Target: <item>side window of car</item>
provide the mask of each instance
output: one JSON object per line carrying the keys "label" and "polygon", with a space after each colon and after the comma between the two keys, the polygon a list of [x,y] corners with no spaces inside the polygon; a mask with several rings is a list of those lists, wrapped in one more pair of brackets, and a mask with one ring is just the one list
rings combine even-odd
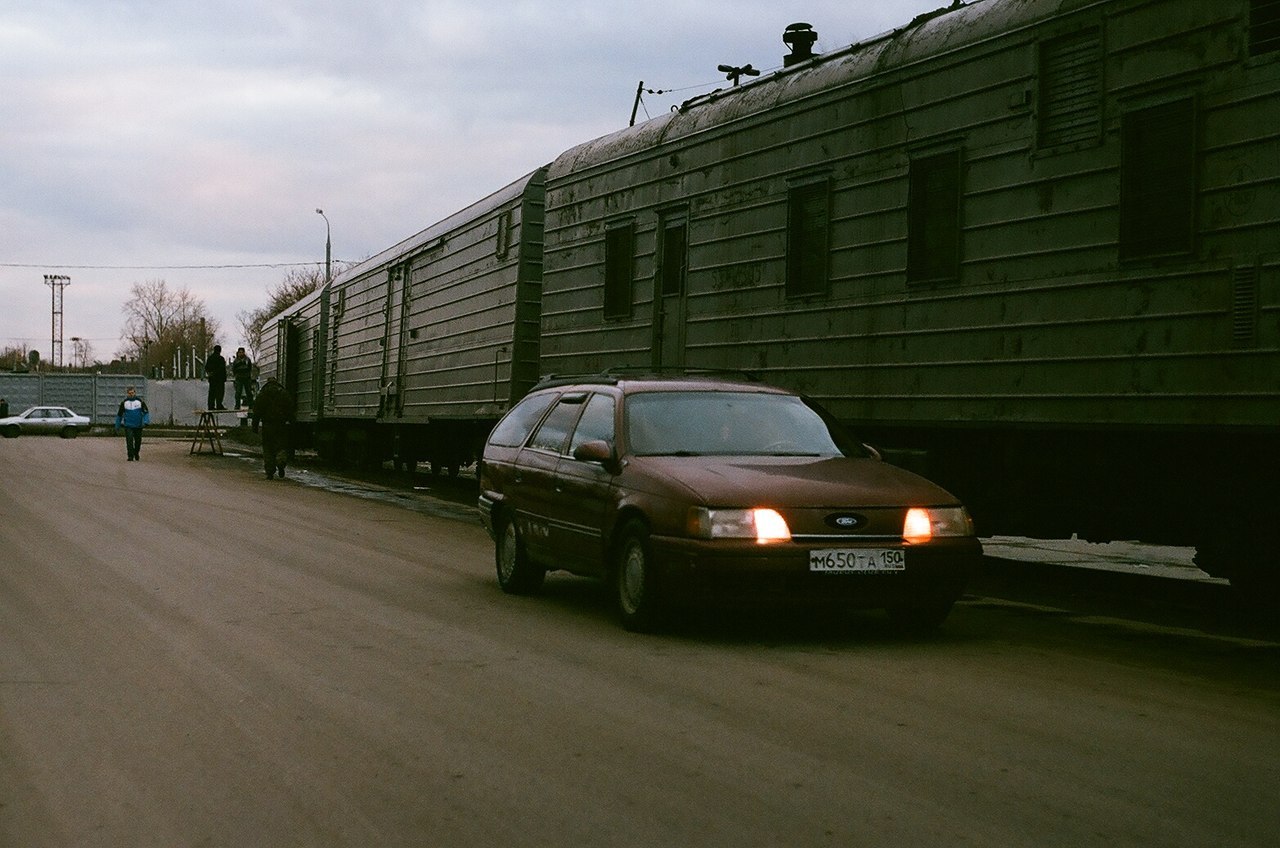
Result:
{"label": "side window of car", "polygon": [[615,403],[611,395],[593,394],[588,401],[572,437],[569,447],[570,454],[583,443],[594,440],[602,440],[613,446],[615,442],[615,420],[614,415]]}
{"label": "side window of car", "polygon": [[564,396],[551,411],[536,431],[529,443],[529,448],[559,452],[563,450],[568,436],[583,409],[585,395],[578,393]]}
{"label": "side window of car", "polygon": [[489,444],[502,447],[519,447],[525,442],[533,428],[557,397],[554,393],[531,395],[518,402],[495,427],[488,440]]}

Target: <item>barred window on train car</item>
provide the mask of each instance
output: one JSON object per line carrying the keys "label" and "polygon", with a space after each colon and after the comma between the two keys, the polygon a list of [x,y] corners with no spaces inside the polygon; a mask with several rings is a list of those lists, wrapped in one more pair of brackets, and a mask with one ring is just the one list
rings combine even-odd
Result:
{"label": "barred window on train car", "polygon": [[959,273],[961,228],[960,222],[961,186],[960,150],[954,150],[913,160],[909,166],[907,257],[906,277],[908,282],[944,282],[958,280]]}
{"label": "barred window on train car", "polygon": [[1096,27],[1044,41],[1040,46],[1038,89],[1038,147],[1043,148],[1092,143],[1101,138],[1100,108],[1101,104],[1101,33]]}
{"label": "barred window on train car", "polygon": [[512,210],[505,210],[498,215],[495,242],[495,255],[497,259],[504,260],[508,258],[512,240]]}
{"label": "barred window on train car", "polygon": [[1249,50],[1251,57],[1280,51],[1280,0],[1252,0],[1250,10],[1249,35]]}
{"label": "barred window on train car", "polygon": [[634,266],[635,229],[632,223],[614,225],[606,230],[605,245],[604,317],[608,319],[624,319],[632,316],[632,290]]}
{"label": "barred window on train car", "polygon": [[1196,191],[1195,109],[1193,99],[1186,99],[1137,110],[1124,115],[1121,124],[1121,163],[1119,252],[1122,260],[1188,254],[1193,251]]}
{"label": "barred window on train car", "polygon": [[803,297],[827,294],[829,285],[830,182],[825,180],[794,185],[788,191],[788,206],[786,288],[786,297]]}

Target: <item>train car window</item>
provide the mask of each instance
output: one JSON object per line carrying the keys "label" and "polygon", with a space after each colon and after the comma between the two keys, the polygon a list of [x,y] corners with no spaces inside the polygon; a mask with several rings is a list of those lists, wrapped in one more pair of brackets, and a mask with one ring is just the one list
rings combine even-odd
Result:
{"label": "train car window", "polygon": [[956,150],[912,160],[909,168],[907,281],[912,282],[944,282],[958,279],[960,255],[960,151]]}
{"label": "train car window", "polygon": [[632,313],[632,286],[633,280],[635,232],[633,223],[611,226],[606,230],[605,245],[604,317],[608,319],[629,318]]}
{"label": "train car window", "polygon": [[1280,0],[1252,0],[1250,9],[1249,48],[1251,56],[1255,56],[1280,51]]}
{"label": "train car window", "polygon": [[687,272],[687,224],[682,220],[665,222],[662,230],[661,263],[660,270],[661,294],[665,296],[683,294]]}
{"label": "train car window", "polygon": [[1101,36],[1098,27],[1048,40],[1040,45],[1039,70],[1038,145],[1043,148],[1097,141],[1100,137],[1101,71]]}
{"label": "train car window", "polygon": [[495,243],[495,255],[500,261],[508,258],[511,245],[512,214],[510,210],[505,210],[498,215]]}
{"label": "train car window", "polygon": [[1120,257],[1126,259],[1186,254],[1193,250],[1196,164],[1193,99],[1186,99],[1138,110],[1123,115],[1121,124]]}
{"label": "train car window", "polygon": [[830,215],[830,197],[829,182],[825,180],[790,187],[788,198],[787,261],[786,292],[788,297],[800,297],[826,294],[828,290],[828,267]]}

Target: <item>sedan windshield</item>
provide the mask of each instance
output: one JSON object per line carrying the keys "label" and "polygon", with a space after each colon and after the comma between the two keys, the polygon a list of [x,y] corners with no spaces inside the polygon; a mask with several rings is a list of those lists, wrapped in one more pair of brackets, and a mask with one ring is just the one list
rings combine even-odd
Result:
{"label": "sedan windshield", "polygon": [[716,391],[682,391],[678,392],[646,392],[629,395],[624,406],[630,452],[639,455],[822,456],[866,456],[864,449],[815,408],[798,396],[763,393]]}

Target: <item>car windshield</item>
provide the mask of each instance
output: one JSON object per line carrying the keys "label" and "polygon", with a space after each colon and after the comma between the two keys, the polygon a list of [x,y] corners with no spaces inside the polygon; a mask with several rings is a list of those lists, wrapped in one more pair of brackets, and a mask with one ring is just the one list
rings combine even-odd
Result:
{"label": "car windshield", "polygon": [[865,449],[816,408],[797,396],[771,393],[716,391],[661,391],[636,393],[626,397],[625,414],[630,452],[637,455],[822,456],[867,456]]}

